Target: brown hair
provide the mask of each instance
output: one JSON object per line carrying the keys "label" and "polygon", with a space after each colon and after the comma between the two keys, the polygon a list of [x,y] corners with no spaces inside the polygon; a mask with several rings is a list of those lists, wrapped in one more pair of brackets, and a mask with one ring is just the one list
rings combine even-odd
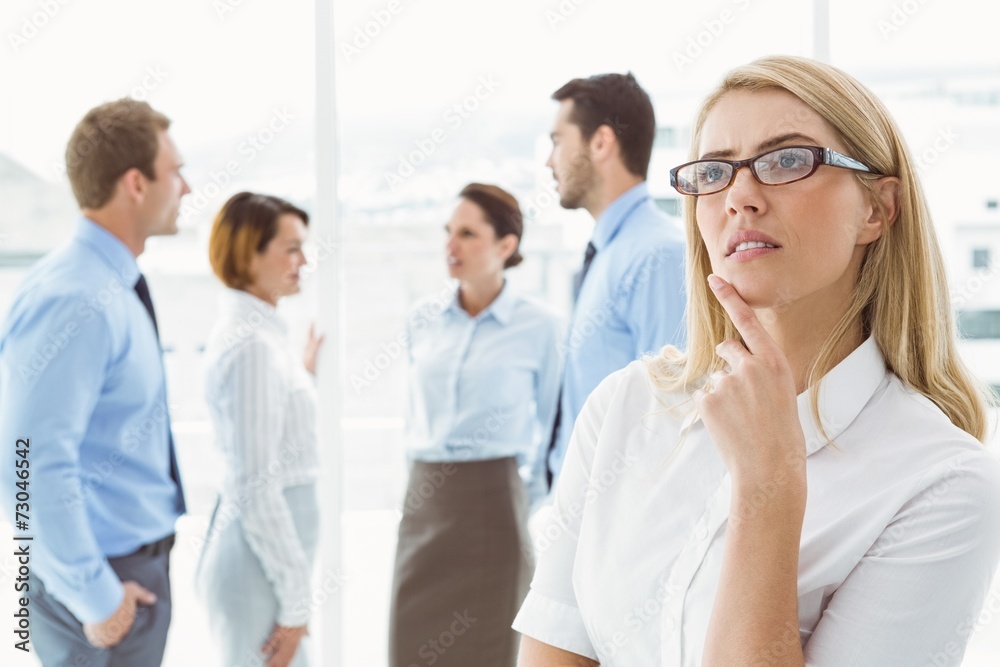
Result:
{"label": "brown hair", "polygon": [[616,73],[597,75],[584,79],[573,79],[554,92],[551,98],[560,102],[568,99],[573,101],[572,122],[579,126],[584,140],[589,140],[601,125],[606,125],[612,129],[618,139],[623,163],[630,173],[646,179],[655,136],[656,124],[654,110],[649,96],[639,85],[630,71],[624,75]]}
{"label": "brown hair", "polygon": [[139,169],[149,180],[155,180],[154,162],[159,148],[159,132],[169,129],[170,120],[145,102],[124,98],[92,108],[76,126],[67,145],[65,157],[68,178],[80,208],[100,208],[110,201],[120,177],[132,168]]}
{"label": "brown hair", "polygon": [[474,203],[482,209],[486,219],[494,229],[498,240],[509,234],[514,234],[518,240],[518,246],[510,257],[506,260],[504,268],[510,268],[516,266],[522,262],[523,258],[519,251],[519,245],[523,232],[523,216],[517,201],[515,197],[498,186],[478,183],[471,183],[462,189],[459,196]]}
{"label": "brown hair", "polygon": [[236,289],[244,289],[254,281],[250,271],[251,260],[255,253],[262,253],[277,233],[279,217],[287,213],[300,217],[307,226],[310,218],[306,212],[283,199],[274,196],[245,192],[241,192],[228,199],[214,219],[209,242],[209,259],[214,272],[226,286]]}

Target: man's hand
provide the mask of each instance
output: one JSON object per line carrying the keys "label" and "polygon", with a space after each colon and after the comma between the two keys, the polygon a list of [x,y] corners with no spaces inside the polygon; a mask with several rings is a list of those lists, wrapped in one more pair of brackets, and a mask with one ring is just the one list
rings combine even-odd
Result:
{"label": "man's hand", "polygon": [[307,625],[291,627],[276,625],[261,650],[268,658],[267,667],[287,667],[294,657],[303,636],[308,634]]}
{"label": "man's hand", "polygon": [[155,594],[133,581],[123,582],[124,597],[118,609],[107,619],[98,623],[83,623],[83,629],[87,639],[95,648],[109,649],[121,643],[133,626],[137,605],[149,606],[155,604],[157,598]]}

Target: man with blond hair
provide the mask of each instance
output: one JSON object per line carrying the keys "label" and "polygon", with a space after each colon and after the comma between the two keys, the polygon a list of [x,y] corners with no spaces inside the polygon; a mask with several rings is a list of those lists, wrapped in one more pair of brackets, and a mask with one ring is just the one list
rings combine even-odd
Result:
{"label": "man with blond hair", "polygon": [[[4,490],[0,499],[16,529],[30,553],[30,578],[26,589],[32,646],[45,666],[84,665],[95,667],[160,665],[171,615],[168,561],[177,519],[185,507],[171,432],[161,347],[150,293],[136,262],[150,236],[175,234],[181,198],[191,190],[180,172],[181,158],[167,131],[171,121],[144,102],[123,99],[93,108],[76,126],[66,150],[67,174],[82,213],[69,240],[37,263],[27,275],[0,330],[0,441],[9,447],[0,462]],[[31,498],[26,504],[15,503],[18,488]]]}

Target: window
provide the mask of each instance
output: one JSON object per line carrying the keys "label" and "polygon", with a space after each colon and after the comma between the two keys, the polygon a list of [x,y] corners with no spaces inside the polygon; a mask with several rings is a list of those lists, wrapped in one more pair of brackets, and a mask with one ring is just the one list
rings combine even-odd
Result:
{"label": "window", "polygon": [[989,248],[974,248],[972,252],[972,269],[988,269],[991,265],[991,254]]}
{"label": "window", "polygon": [[993,311],[958,311],[958,323],[960,334],[966,339],[1000,339],[1000,310]]}
{"label": "window", "polygon": [[670,216],[679,217],[681,214],[681,200],[674,198],[656,198],[654,201],[659,208]]}

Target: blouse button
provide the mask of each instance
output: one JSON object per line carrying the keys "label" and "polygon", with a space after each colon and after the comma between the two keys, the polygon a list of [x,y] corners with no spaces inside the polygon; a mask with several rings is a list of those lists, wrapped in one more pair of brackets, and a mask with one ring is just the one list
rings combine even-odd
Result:
{"label": "blouse button", "polygon": [[708,537],[708,531],[707,527],[703,525],[699,525],[696,531],[696,538],[700,541],[705,541]]}
{"label": "blouse button", "polygon": [[673,616],[667,616],[664,625],[664,627],[667,632],[673,632],[676,627],[676,622]]}

